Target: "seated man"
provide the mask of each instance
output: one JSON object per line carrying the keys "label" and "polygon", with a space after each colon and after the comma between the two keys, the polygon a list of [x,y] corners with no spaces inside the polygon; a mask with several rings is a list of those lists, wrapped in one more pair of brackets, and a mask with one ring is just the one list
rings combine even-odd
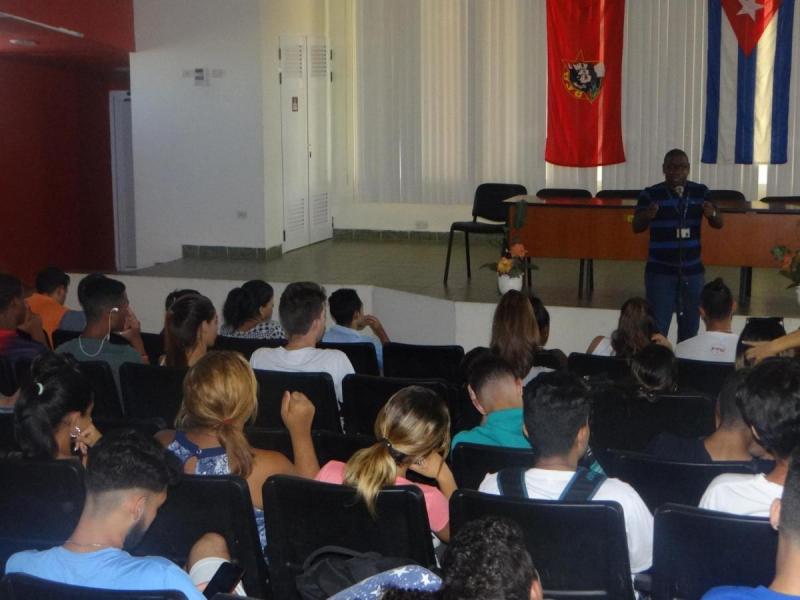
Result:
{"label": "seated man", "polygon": [[8,360],[13,365],[19,359],[31,360],[47,349],[47,339],[38,316],[32,314],[25,303],[23,286],[20,280],[13,276],[5,274],[0,274],[0,355]]}
{"label": "seated man", "polygon": [[70,310],[64,306],[70,281],[70,277],[61,269],[52,266],[44,269],[36,275],[36,293],[32,294],[27,300],[28,305],[33,313],[39,316],[51,346],[53,345],[52,336],[54,331],[59,328],[63,318],[70,312],[79,312]]}
{"label": "seated man", "polygon": [[118,373],[120,365],[127,362],[140,363],[148,361],[141,335],[139,322],[130,307],[125,286],[122,282],[100,275],[89,275],[86,284],[81,283],[80,301],[86,315],[87,324],[80,336],[62,344],[55,351],[70,354],[78,361],[104,361],[109,364],[118,387],[119,383]]}
{"label": "seated man", "polygon": [[736,348],[738,340],[738,335],[732,333],[732,321],[736,306],[731,291],[720,277],[704,285],[701,293],[699,312],[706,328],[705,332],[680,342],[675,346],[675,354],[677,358],[707,361],[733,363],[736,358]]}
{"label": "seated man", "polygon": [[[621,481],[577,466],[588,449],[590,404],[591,398],[588,388],[578,376],[567,372],[550,372],[538,376],[536,385],[525,389],[523,413],[526,434],[538,452],[538,457],[533,468],[524,471],[522,495],[534,499],[554,500],[573,497],[573,482],[584,478],[594,487],[588,495],[583,495],[582,500],[611,500],[619,503],[623,508],[631,571],[635,573],[648,569],[652,564],[653,518],[643,501],[632,487]],[[514,493],[505,483],[504,471],[488,474],[480,486],[479,491],[492,494]],[[508,473],[515,475],[512,468]]]}
{"label": "seated man", "polygon": [[714,588],[703,596],[703,600],[780,600],[790,598],[800,598],[800,454],[795,452],[786,476],[782,497],[772,501],[769,518],[773,528],[778,531],[778,546],[776,560],[775,576],[768,589],[762,586],[754,588],[727,586]]}
{"label": "seated man", "polygon": [[800,443],[800,364],[790,358],[775,358],[767,360],[752,368],[739,389],[737,401],[745,420],[751,428],[756,441],[775,458],[775,468],[769,474],[724,474],[717,477],[710,483],[699,504],[701,508],[749,516],[768,517],[772,501],[781,496],[791,454]]}
{"label": "seated man", "polygon": [[[342,288],[332,293],[329,299],[329,310],[336,324],[329,326],[322,339],[323,342],[340,343],[369,342],[374,345],[377,357],[379,368],[383,367],[382,345],[390,341],[380,321],[374,315],[365,315],[363,311],[363,303],[354,289]],[[360,333],[366,326],[370,327],[376,336],[371,336]]]}
{"label": "seated man", "polygon": [[216,534],[205,534],[192,548],[188,561],[188,574],[175,564],[161,556],[133,557],[123,549],[135,547],[154,520],[158,510],[167,498],[167,487],[177,474],[168,465],[166,452],[155,440],[137,433],[124,431],[106,435],[90,450],[85,477],[86,499],[78,525],[64,544],[44,551],[22,551],[11,556],[6,565],[6,573],[21,573],[66,584],[120,590],[179,590],[191,600],[201,600],[205,598],[197,588],[206,585],[223,561],[230,560],[225,539]]}
{"label": "seated man", "polygon": [[482,416],[481,425],[472,429],[459,432],[452,440],[452,448],[463,442],[513,448],[530,448],[530,444],[523,431],[522,398],[522,384],[506,361],[488,352],[473,364],[469,372],[467,390],[473,405]]}
{"label": "seated man", "polygon": [[280,321],[289,339],[286,347],[257,349],[251,356],[251,365],[255,369],[296,372],[325,372],[331,375],[339,405],[342,401],[342,379],[347,375],[355,372],[346,354],[338,350],[315,348],[325,332],[326,312],[326,297],[324,289],[314,282],[296,282],[288,285],[281,296],[279,308]]}

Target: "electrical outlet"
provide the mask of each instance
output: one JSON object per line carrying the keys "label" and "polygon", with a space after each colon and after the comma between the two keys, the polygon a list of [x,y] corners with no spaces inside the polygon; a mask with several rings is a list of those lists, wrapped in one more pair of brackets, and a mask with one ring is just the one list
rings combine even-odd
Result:
{"label": "electrical outlet", "polygon": [[419,221],[415,221],[415,229],[420,230],[427,230],[429,225],[427,221],[423,220],[417,220]]}

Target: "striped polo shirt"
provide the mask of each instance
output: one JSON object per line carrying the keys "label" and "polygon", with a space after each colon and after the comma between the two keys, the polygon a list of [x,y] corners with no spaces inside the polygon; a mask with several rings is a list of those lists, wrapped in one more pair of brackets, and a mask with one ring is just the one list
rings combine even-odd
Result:
{"label": "striped polo shirt", "polygon": [[[658,203],[659,209],[649,226],[650,236],[648,259],[646,273],[678,275],[681,270],[684,275],[695,275],[705,272],[701,260],[701,228],[703,217],[703,203],[707,198],[709,190],[705,185],[687,181],[684,187],[683,197],[679,197],[663,182],[647,188],[640,193],[636,210],[646,209],[654,202]],[[681,234],[688,230],[687,238]]]}

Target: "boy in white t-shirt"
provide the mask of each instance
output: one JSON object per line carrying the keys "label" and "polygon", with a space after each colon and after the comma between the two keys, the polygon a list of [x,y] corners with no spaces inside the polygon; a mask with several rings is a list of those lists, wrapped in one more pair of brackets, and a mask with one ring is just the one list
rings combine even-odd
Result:
{"label": "boy in white t-shirt", "polygon": [[732,333],[732,321],[736,306],[731,291],[720,277],[705,285],[701,293],[699,310],[700,316],[705,325],[706,331],[693,337],[678,343],[675,348],[675,354],[677,358],[717,362],[735,362],[738,338],[737,334]]}
{"label": "boy in white t-shirt", "polygon": [[737,400],[745,420],[750,426],[756,439],[775,459],[775,467],[770,473],[753,475],[743,474],[722,474],[711,482],[700,501],[700,508],[751,516],[768,517],[772,501],[781,496],[791,454],[800,441],[800,363],[788,358],[767,359],[752,369],[739,389]]}

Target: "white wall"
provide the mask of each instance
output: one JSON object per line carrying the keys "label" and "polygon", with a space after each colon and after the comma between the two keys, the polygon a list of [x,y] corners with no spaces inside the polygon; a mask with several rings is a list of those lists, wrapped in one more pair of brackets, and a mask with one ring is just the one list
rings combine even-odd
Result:
{"label": "white wall", "polygon": [[[131,56],[131,77],[137,246],[138,267],[181,257],[181,244],[265,247],[264,172],[263,166],[261,56],[261,0],[134,0],[134,14],[137,50]],[[198,67],[222,70],[222,78],[212,78],[208,87],[195,86],[192,77],[182,77],[183,72]],[[239,211],[245,212],[247,217],[236,216]]]}

